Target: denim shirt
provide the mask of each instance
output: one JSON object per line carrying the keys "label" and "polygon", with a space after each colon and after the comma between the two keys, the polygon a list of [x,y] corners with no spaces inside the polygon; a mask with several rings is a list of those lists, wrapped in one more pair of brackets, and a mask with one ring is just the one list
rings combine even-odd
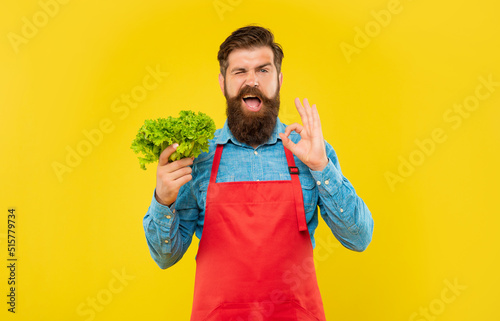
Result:
{"label": "denim shirt", "polygon": [[[238,142],[230,131],[226,122],[223,127],[215,132],[215,137],[210,141],[209,150],[195,158],[192,167],[192,180],[181,187],[176,200],[170,207],[158,203],[153,194],[152,201],[143,220],[144,230],[151,255],[160,268],[164,269],[170,267],[180,260],[190,245],[194,234],[201,239],[204,224],[206,196],[216,145],[223,144],[224,148],[221,159],[216,182],[281,180],[291,180],[283,145],[278,133],[284,133],[286,126],[279,119],[269,140],[255,149],[248,145]],[[329,161],[326,167],[321,171],[312,171],[294,155],[295,163],[299,170],[299,178],[302,189],[307,224],[313,247],[315,246],[314,233],[318,225],[318,207],[322,217],[334,235],[346,248],[356,251],[364,251],[371,241],[373,229],[373,220],[370,212],[361,198],[357,196],[351,183],[342,175],[336,154],[331,145],[325,141],[326,151]],[[301,139],[300,135],[293,131],[289,137],[295,144]]]}

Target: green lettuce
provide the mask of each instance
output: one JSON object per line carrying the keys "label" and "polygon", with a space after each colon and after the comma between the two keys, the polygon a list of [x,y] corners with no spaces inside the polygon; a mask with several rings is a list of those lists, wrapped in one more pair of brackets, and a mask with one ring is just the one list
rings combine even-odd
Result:
{"label": "green lettuce", "polygon": [[174,143],[178,143],[179,145],[176,151],[169,157],[169,161],[175,161],[183,158],[196,157],[204,151],[208,153],[209,144],[209,140],[213,138],[216,127],[214,121],[207,115],[201,112],[197,114],[192,111],[188,111],[182,110],[177,118],[172,117],[164,118],[159,118],[155,120],[146,120],[138,132],[131,145],[131,149],[137,154],[141,153],[143,157],[138,156],[139,162],[142,169],[146,170],[146,164],[158,161],[160,155],[165,148]]}

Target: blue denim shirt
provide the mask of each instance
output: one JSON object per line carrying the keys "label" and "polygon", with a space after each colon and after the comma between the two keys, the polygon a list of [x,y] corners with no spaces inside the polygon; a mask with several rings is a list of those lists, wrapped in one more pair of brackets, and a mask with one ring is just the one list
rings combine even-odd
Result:
{"label": "blue denim shirt", "polygon": [[[286,126],[278,120],[275,129],[268,141],[255,149],[248,145],[238,142],[231,133],[226,122],[223,127],[215,132],[215,137],[210,142],[209,152],[200,154],[194,161],[192,167],[192,180],[181,187],[176,200],[170,207],[158,203],[153,195],[151,204],[143,220],[143,224],[150,253],[157,264],[163,269],[168,268],[180,260],[190,245],[194,233],[201,240],[205,215],[205,201],[216,144],[225,144],[217,177],[217,182],[244,181],[291,180],[283,145],[278,133],[284,133]],[[302,187],[306,219],[313,247],[315,246],[314,233],[318,225],[318,206],[322,217],[334,235],[346,248],[356,251],[364,251],[371,241],[373,229],[373,221],[369,210],[361,198],[357,196],[351,183],[342,175],[336,154],[331,145],[325,141],[327,155],[330,161],[323,171],[312,171],[294,155],[295,162],[300,171],[299,178]],[[296,143],[300,140],[300,135],[292,131],[289,138]]]}

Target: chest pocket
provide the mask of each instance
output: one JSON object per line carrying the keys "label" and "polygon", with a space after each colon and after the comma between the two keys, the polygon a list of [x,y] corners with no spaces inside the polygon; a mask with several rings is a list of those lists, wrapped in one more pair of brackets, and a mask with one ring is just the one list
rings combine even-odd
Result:
{"label": "chest pocket", "polygon": [[[316,187],[316,183],[311,175],[303,174],[299,174],[299,178],[301,185],[303,197],[304,207],[306,212],[312,212],[316,208],[318,201],[318,190]],[[280,173],[280,180],[290,180],[290,173]]]}
{"label": "chest pocket", "polygon": [[318,190],[316,186],[316,182],[314,180],[311,175],[299,174],[299,178],[303,194],[304,206],[306,213],[311,212],[317,207],[318,199]]}
{"label": "chest pocket", "polygon": [[200,196],[197,201],[198,205],[198,207],[204,211],[205,210],[206,200],[208,185],[208,180],[205,182],[200,183],[199,188],[198,186],[199,196]]}

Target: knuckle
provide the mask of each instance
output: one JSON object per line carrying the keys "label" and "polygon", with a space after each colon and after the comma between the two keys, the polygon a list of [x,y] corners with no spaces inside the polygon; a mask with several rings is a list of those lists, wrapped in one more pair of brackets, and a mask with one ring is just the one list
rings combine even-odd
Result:
{"label": "knuckle", "polygon": [[172,171],[178,170],[179,169],[183,167],[182,160],[178,160],[176,161],[175,161],[171,163],[171,167]]}

